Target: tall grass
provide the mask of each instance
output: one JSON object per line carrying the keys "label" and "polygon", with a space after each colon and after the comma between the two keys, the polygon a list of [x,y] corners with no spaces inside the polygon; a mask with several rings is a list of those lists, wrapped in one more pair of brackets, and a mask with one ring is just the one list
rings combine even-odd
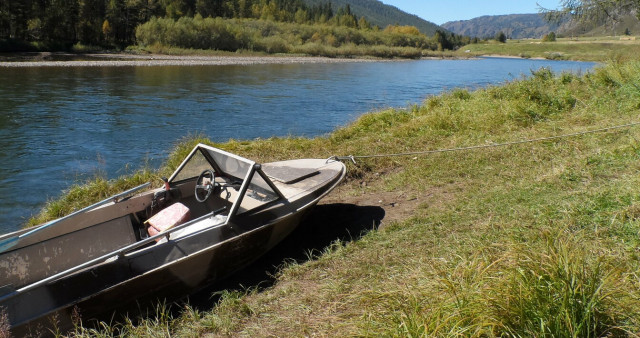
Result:
{"label": "tall grass", "polygon": [[476,336],[507,336],[520,337],[543,336],[583,337],[622,336],[637,329],[639,310],[637,302],[629,291],[635,288],[634,281],[621,264],[605,256],[596,256],[592,249],[583,247],[585,239],[582,234],[553,229],[541,235],[542,244],[537,240],[527,243],[519,243],[500,253],[491,248],[486,248],[479,253],[460,261],[453,267],[441,268],[441,287],[445,297],[433,307],[438,310],[434,313],[422,307],[409,304],[400,308],[401,315],[391,319],[408,335],[448,335],[453,332]]}
{"label": "tall grass", "polygon": [[624,288],[634,285],[627,285],[628,279],[616,262],[607,261],[607,256],[593,257],[598,253],[581,246],[583,239],[580,233],[568,236],[562,233],[542,239],[547,240],[542,248],[524,245],[514,249],[515,266],[512,270],[506,286],[495,288],[496,293],[492,302],[492,312],[500,321],[502,332],[515,336],[539,336],[552,335],[570,337],[600,337],[614,334],[619,335],[624,333],[624,325],[638,315],[638,309],[626,309]]}
{"label": "tall grass", "polygon": [[624,270],[629,267],[602,256],[595,256],[591,250],[584,247],[583,236],[556,230],[545,233],[542,244],[537,240],[530,244],[520,243],[498,253],[497,248],[486,247],[467,257],[458,257],[450,264],[439,262],[436,266],[438,285],[432,288],[413,290],[388,297],[379,311],[367,316],[376,319],[363,322],[363,331],[371,335],[398,336],[448,336],[452,335],[529,337],[534,336],[586,337],[623,336],[638,331],[640,308],[634,292],[637,286],[634,276]]}

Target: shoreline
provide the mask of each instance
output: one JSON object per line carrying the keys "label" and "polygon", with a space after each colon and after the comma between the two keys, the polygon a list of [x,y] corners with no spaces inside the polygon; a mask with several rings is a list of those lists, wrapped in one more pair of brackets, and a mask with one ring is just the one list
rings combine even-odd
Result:
{"label": "shoreline", "polygon": [[509,55],[491,54],[486,54],[484,55],[480,55],[480,57],[489,58],[497,58],[516,59],[521,59],[540,60],[549,60],[543,57],[525,57],[513,55]]}
{"label": "shoreline", "polygon": [[[85,54],[53,53],[45,52],[43,53],[31,53],[19,55],[12,57],[3,57],[0,53],[0,68],[63,67],[137,67],[160,66],[218,66],[241,65],[284,64],[321,64],[344,63],[389,62],[409,61],[413,59],[385,59],[369,57],[338,57],[334,58],[318,56],[284,55],[235,56],[231,55],[182,55],[148,54],[107,53]],[[424,56],[419,60],[464,59],[493,58],[526,59],[545,60],[540,57],[526,58],[519,56],[491,54],[462,57],[458,56],[450,57]]]}
{"label": "shoreline", "polygon": [[0,68],[62,67],[112,67],[127,66],[132,67],[143,66],[214,66],[237,65],[284,64],[322,64],[345,63],[395,62],[422,60],[462,59],[475,59],[479,56],[424,56],[419,59],[407,59],[397,58],[389,59],[363,56],[351,57],[332,57],[297,55],[191,55],[143,54],[113,53],[94,53],[85,54],[37,52],[33,53],[20,53],[8,56],[0,54]]}
{"label": "shoreline", "polygon": [[[309,56],[197,56],[153,54],[147,55],[123,54],[86,54],[78,55],[64,54],[55,56],[79,57],[86,58],[79,60],[50,60],[53,54],[44,54],[40,53],[29,60],[13,61],[0,61],[0,68],[50,67],[95,67],[118,66],[204,66],[278,64],[312,64],[378,62],[385,62],[391,60],[362,58],[336,58]],[[89,60],[93,57],[97,60]]]}

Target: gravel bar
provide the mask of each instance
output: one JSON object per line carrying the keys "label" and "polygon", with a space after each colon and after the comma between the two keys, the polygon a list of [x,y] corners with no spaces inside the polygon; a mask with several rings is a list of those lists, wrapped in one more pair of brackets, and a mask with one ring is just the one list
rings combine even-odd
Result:
{"label": "gravel bar", "polygon": [[110,54],[91,54],[90,57],[100,58],[100,60],[84,60],[62,61],[37,60],[31,61],[4,61],[0,62],[0,67],[105,67],[128,66],[198,66],[221,65],[246,65],[269,64],[302,64],[335,63],[374,62],[378,62],[383,61],[372,59],[315,57],[293,56],[190,56],[148,55]]}

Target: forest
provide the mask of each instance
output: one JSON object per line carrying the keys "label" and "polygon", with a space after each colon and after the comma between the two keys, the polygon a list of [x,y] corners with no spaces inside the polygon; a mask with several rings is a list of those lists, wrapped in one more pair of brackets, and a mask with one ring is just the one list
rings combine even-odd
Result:
{"label": "forest", "polygon": [[[5,0],[0,3],[0,51],[49,50],[70,50],[89,47],[93,48],[121,50],[133,45],[161,48],[207,49],[231,51],[244,50],[272,53],[277,52],[298,52],[316,55],[353,55],[370,54],[375,49],[373,54],[383,56],[416,56],[422,49],[433,50],[454,49],[468,42],[466,38],[444,31],[437,31],[434,36],[428,37],[418,31],[416,27],[398,25],[381,28],[372,24],[364,17],[357,17],[348,5],[335,9],[330,2],[308,5],[301,0]],[[380,51],[382,47],[405,48],[403,52]],[[406,48],[412,48],[411,52],[407,55]]]}

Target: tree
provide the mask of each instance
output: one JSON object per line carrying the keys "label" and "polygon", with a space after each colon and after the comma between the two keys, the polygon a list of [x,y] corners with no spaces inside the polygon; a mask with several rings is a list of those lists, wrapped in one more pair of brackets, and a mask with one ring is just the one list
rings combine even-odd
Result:
{"label": "tree", "polygon": [[446,32],[441,30],[436,30],[436,32],[434,35],[434,39],[437,45],[437,49],[440,51],[447,49],[449,50],[454,48],[448,37]]}
{"label": "tree", "polygon": [[111,39],[112,33],[112,29],[110,24],[108,20],[106,19],[105,19],[102,25],[102,32],[104,39],[104,40],[108,41]]}
{"label": "tree", "polygon": [[543,13],[548,21],[557,23],[568,17],[576,21],[586,23],[603,23],[611,26],[613,31],[623,17],[634,12],[640,20],[640,1],[636,0],[560,0],[560,9],[556,10],[551,10],[540,7],[540,12]]}
{"label": "tree", "polygon": [[195,3],[196,12],[200,14],[203,18],[210,17],[228,16],[225,10],[225,3],[221,0],[197,0]]}
{"label": "tree", "polygon": [[358,26],[360,29],[367,30],[371,30],[371,25],[366,19],[363,15],[358,21]]}
{"label": "tree", "polygon": [[[170,18],[177,19],[183,16],[193,16],[195,9],[196,5],[195,0],[164,0],[163,5],[165,8],[166,16]],[[206,16],[201,13],[201,15]]]}
{"label": "tree", "polygon": [[103,29],[102,27],[106,9],[104,0],[79,0],[79,18],[77,32],[79,41],[85,44],[98,45],[102,43],[103,39]]}
{"label": "tree", "polygon": [[[135,1],[123,0],[109,0],[106,5],[105,14],[105,20],[108,21],[109,35],[104,37],[118,47],[124,47],[132,43],[135,38],[135,27],[140,23],[139,21],[140,9]],[[105,31],[103,25],[103,34]]]}
{"label": "tree", "polygon": [[351,11],[350,5],[347,4],[345,7],[340,7],[334,17],[336,25],[349,27],[353,28],[357,28],[358,24],[357,22],[357,18]]}
{"label": "tree", "polygon": [[543,42],[552,42],[556,41],[556,34],[553,32],[548,33],[550,34],[545,35],[542,39]]}
{"label": "tree", "polygon": [[10,1],[4,1],[0,3],[0,39],[7,39],[10,37],[11,27],[10,16],[11,12]]}
{"label": "tree", "polygon": [[29,39],[34,40],[49,42],[66,46],[70,46],[77,41],[76,30],[79,17],[78,8],[78,2],[75,0],[52,0],[50,1],[35,1],[33,6],[32,17],[27,21],[30,34]]}
{"label": "tree", "polygon": [[301,8],[297,10],[295,14],[295,22],[299,24],[303,24],[307,22],[309,20],[309,16],[307,12]]}
{"label": "tree", "polygon": [[30,1],[11,0],[5,1],[0,1],[0,34],[0,38],[7,38],[21,40],[26,40],[28,37],[28,23],[35,15],[33,8],[34,4]]}
{"label": "tree", "polygon": [[504,32],[500,31],[495,36],[495,40],[501,43],[506,43],[507,39],[507,38]]}
{"label": "tree", "polygon": [[160,1],[162,0],[127,0],[127,7],[131,13],[137,23],[141,23],[149,21],[152,17],[156,16],[160,16],[164,14],[164,11],[161,6]]}
{"label": "tree", "polygon": [[334,16],[333,12],[331,2],[326,3],[312,6],[308,11],[310,15],[314,22],[325,23]]}

